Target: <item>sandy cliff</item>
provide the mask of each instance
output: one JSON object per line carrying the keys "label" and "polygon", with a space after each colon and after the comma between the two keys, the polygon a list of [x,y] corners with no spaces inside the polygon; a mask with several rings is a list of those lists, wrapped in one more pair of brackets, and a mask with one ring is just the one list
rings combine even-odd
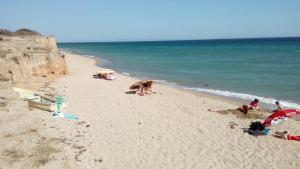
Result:
{"label": "sandy cliff", "polygon": [[57,47],[55,37],[49,37],[40,36],[37,32],[29,32],[23,29],[21,31],[17,31],[13,33],[5,31],[0,31],[0,81],[17,81],[29,78],[33,76],[47,76],[51,74],[59,75],[64,74],[68,72],[65,60],[64,55],[60,53]]}

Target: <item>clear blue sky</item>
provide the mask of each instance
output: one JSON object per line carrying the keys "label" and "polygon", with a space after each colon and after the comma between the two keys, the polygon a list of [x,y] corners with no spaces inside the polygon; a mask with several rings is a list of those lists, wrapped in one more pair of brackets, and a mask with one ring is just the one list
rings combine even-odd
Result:
{"label": "clear blue sky", "polygon": [[255,37],[269,37],[300,36],[300,0],[0,0],[0,28],[5,28],[13,30],[24,27],[36,30],[46,35],[53,34],[57,37],[58,41],[124,41],[149,40],[201,39],[230,38]]}

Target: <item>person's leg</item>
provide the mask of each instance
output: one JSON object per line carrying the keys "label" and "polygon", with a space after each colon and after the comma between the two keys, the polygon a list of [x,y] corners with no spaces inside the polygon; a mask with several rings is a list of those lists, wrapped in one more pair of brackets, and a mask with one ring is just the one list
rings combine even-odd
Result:
{"label": "person's leg", "polygon": [[287,139],[288,133],[287,131],[282,132],[280,131],[276,131],[273,135],[273,136],[278,138]]}
{"label": "person's leg", "polygon": [[243,105],[242,107],[243,113],[247,114],[249,109],[248,105]]}
{"label": "person's leg", "polygon": [[150,95],[151,93],[151,91],[149,87],[147,87],[146,90],[146,94]]}
{"label": "person's leg", "polygon": [[140,96],[144,96],[144,87],[141,87],[141,90],[139,94]]}

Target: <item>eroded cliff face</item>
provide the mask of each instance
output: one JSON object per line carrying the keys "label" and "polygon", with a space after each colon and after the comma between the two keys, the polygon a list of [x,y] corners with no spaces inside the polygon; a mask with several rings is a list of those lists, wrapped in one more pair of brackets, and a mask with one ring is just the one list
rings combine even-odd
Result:
{"label": "eroded cliff face", "polygon": [[29,78],[33,76],[42,76],[46,77],[50,75],[63,75],[68,73],[67,66],[65,60],[64,55],[60,53],[57,47],[55,37],[31,36],[9,36],[0,34],[0,81],[11,81],[16,82],[20,80]]}

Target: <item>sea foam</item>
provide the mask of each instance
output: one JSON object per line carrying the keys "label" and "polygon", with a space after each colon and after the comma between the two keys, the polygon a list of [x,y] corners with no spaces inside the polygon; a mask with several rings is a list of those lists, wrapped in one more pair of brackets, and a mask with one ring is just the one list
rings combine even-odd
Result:
{"label": "sea foam", "polygon": [[[274,104],[277,100],[273,98],[263,97],[258,96],[250,94],[233,92],[229,91],[225,91],[212,89],[198,88],[186,87],[184,88],[200,92],[222,96],[234,98],[246,100],[251,100],[258,99],[262,102],[268,104]],[[291,108],[300,109],[300,105],[292,102],[283,100],[279,100],[281,105],[285,107]]]}

